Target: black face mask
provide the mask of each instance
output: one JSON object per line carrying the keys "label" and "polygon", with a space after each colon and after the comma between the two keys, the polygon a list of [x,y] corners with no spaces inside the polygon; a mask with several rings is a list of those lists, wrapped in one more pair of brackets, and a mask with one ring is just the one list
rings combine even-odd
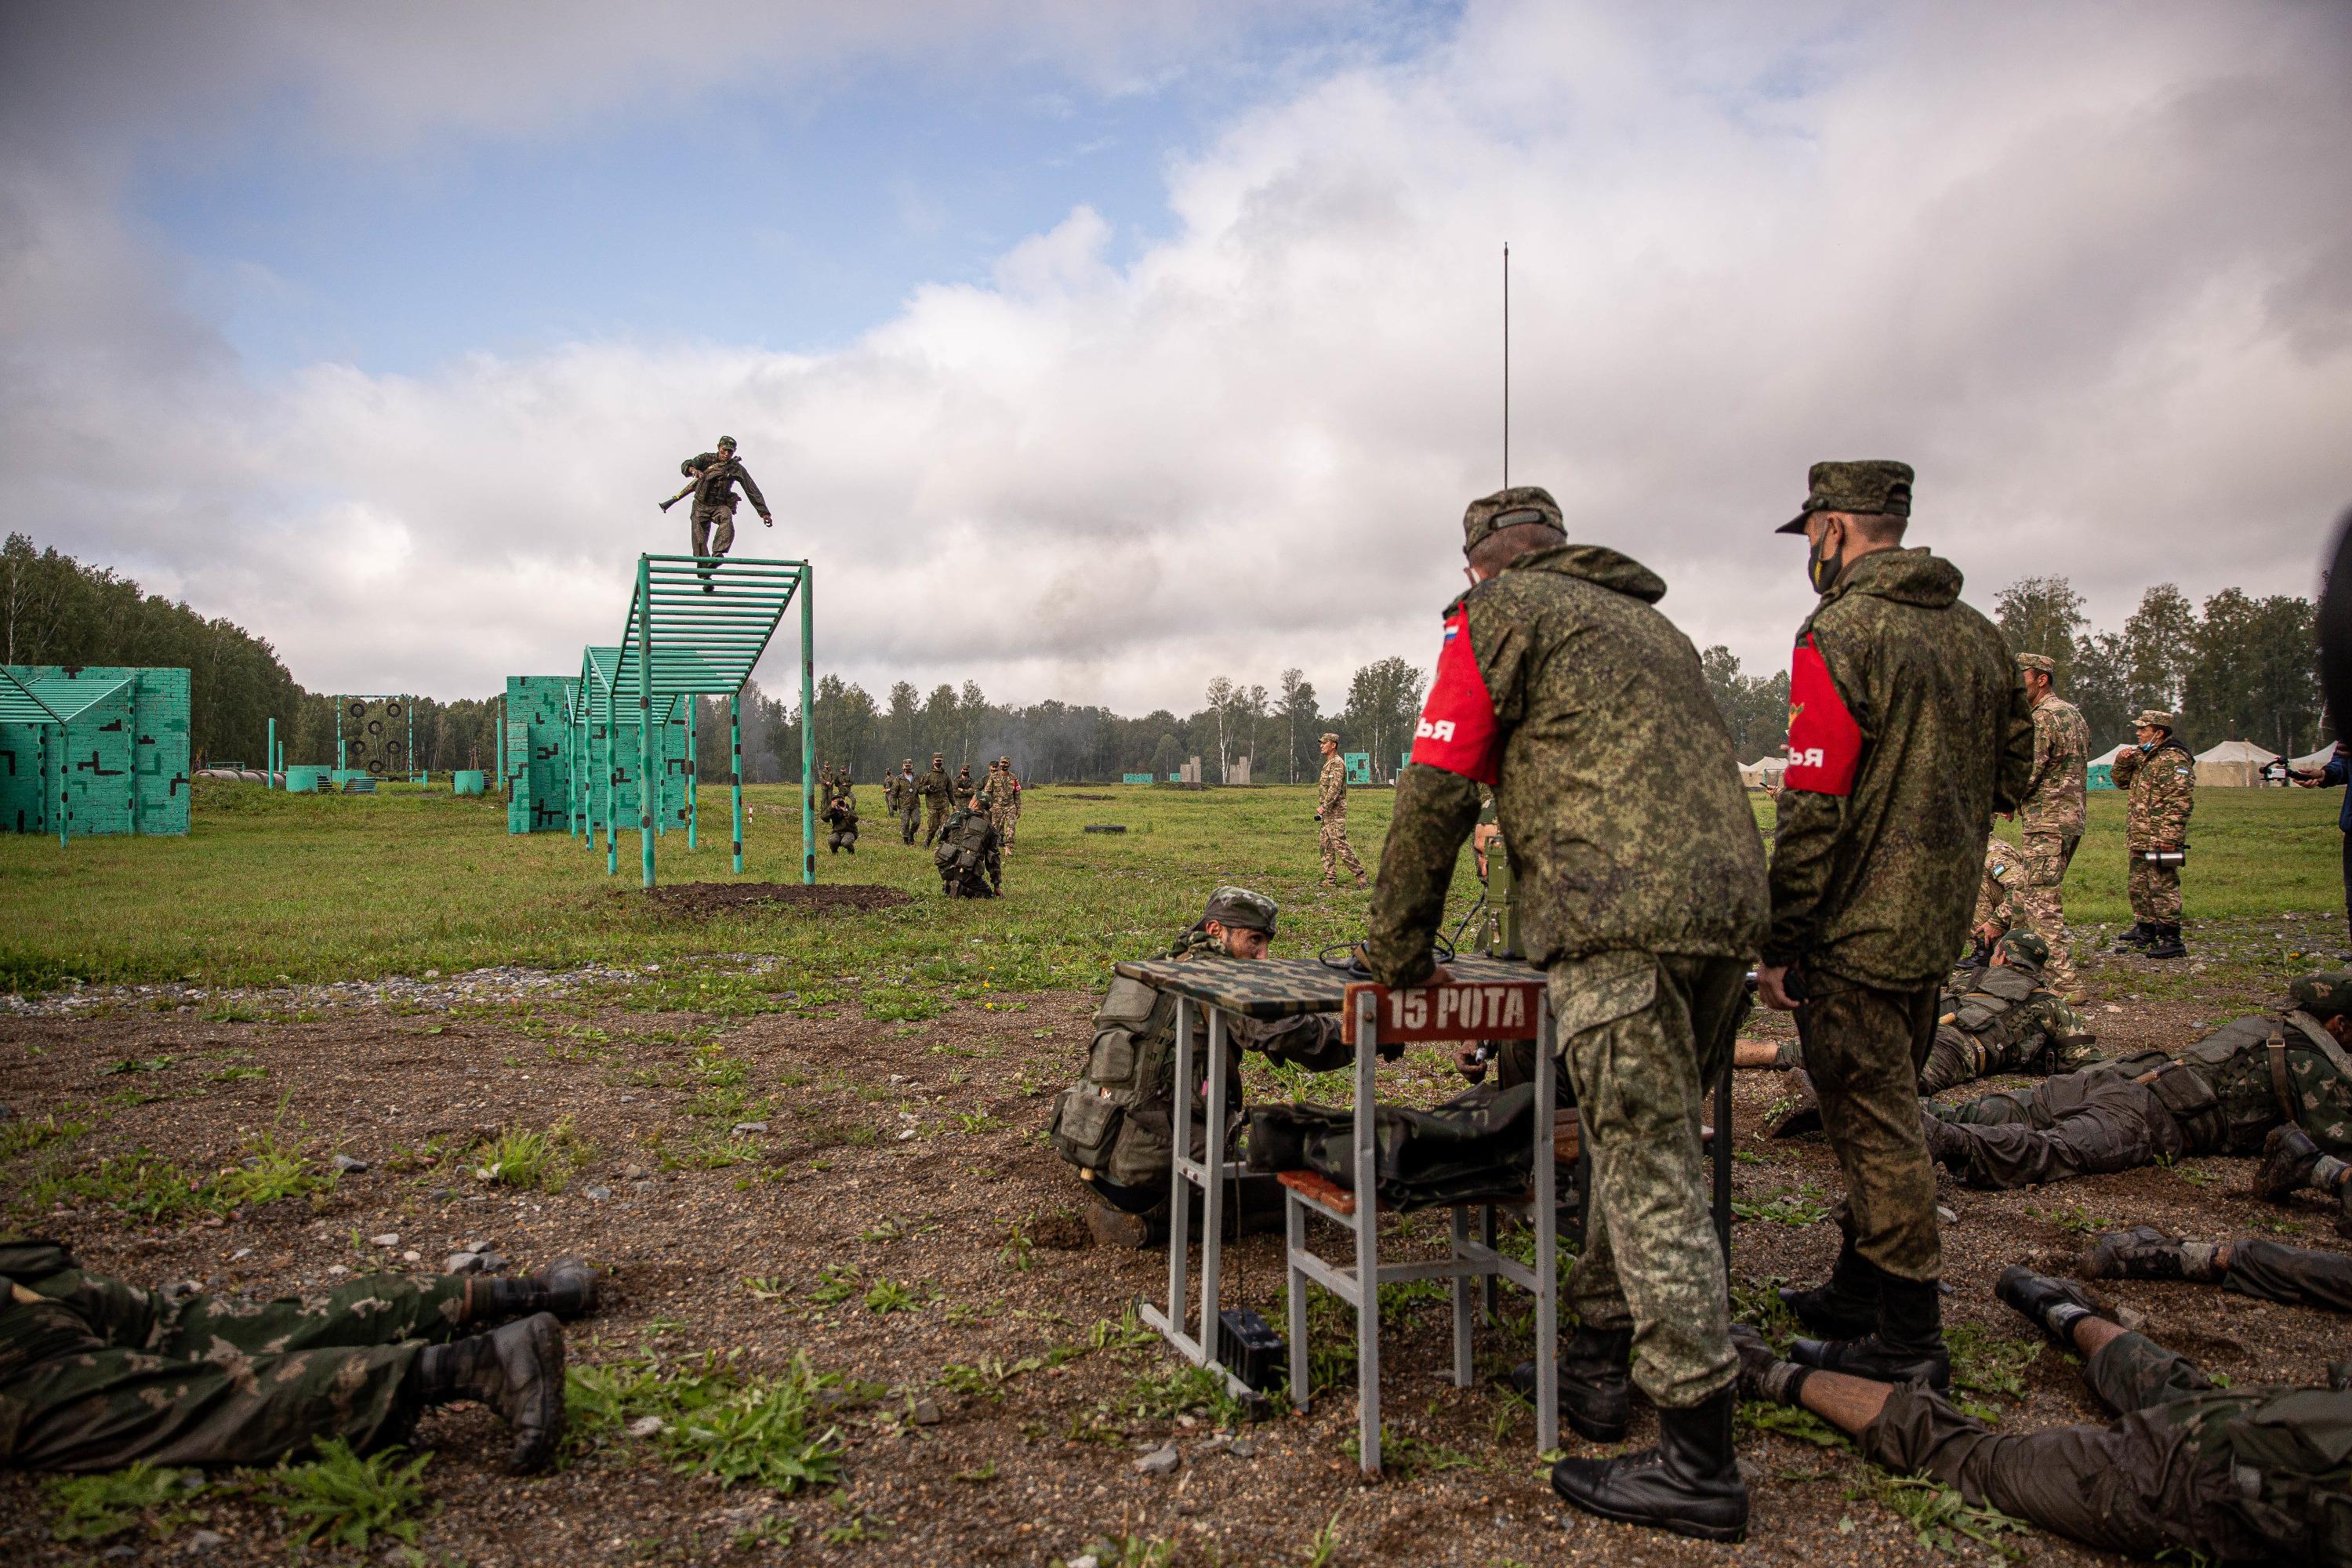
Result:
{"label": "black face mask", "polygon": [[1828,539],[1828,530],[1824,529],[1819,540],[1809,544],[1808,574],[1809,579],[1817,595],[1825,595],[1832,590],[1842,574],[1845,563],[1835,556],[1823,553],[1822,545]]}

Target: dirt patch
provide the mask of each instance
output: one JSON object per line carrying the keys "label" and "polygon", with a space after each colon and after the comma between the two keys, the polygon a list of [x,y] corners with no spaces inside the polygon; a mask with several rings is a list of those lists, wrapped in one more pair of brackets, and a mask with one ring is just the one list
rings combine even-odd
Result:
{"label": "dirt patch", "polygon": [[1071,792],[1057,792],[1057,798],[1076,800],[1101,801],[1114,800],[1120,797],[1107,794]]}
{"label": "dirt patch", "polygon": [[912,896],[900,889],[873,885],[854,885],[698,882],[656,888],[648,897],[669,911],[686,914],[709,914],[751,907],[772,907],[819,914],[870,911],[909,902]]}

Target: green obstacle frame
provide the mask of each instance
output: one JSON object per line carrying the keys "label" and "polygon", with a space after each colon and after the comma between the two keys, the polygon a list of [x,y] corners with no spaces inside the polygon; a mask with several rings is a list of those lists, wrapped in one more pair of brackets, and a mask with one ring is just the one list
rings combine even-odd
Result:
{"label": "green obstacle frame", "polygon": [[[625,823],[635,818],[646,798],[636,708],[613,690],[622,654],[618,645],[583,648],[582,671],[566,709],[571,760],[567,809],[570,825],[593,850],[600,828],[604,832],[608,870],[617,871],[616,835]],[[672,825],[692,832],[694,810],[688,795],[687,762],[691,746],[688,703],[671,698],[654,711],[654,789],[650,801],[656,834],[665,834]]]}
{"label": "green obstacle frame", "polygon": [[[336,730],[335,783],[339,786],[353,775],[379,780],[399,776],[413,784],[425,782],[416,768],[414,730],[415,697],[397,694],[340,694],[335,697]],[[395,773],[388,727],[394,723],[402,727]],[[386,732],[370,737],[352,732],[353,724],[386,726]],[[355,743],[362,755],[362,766],[352,767],[351,749]]]}
{"label": "green obstacle frame", "polygon": [[[701,696],[726,696],[730,706],[733,869],[742,872],[743,821],[740,695],[789,608],[799,604],[801,657],[803,884],[815,882],[814,728],[805,721],[814,709],[813,576],[808,562],[641,554],[623,638],[616,647],[586,649],[572,734],[582,760],[574,779],[593,786],[589,745],[601,703],[608,780],[618,776],[612,754],[620,742],[625,703],[636,722],[637,779],[657,784],[636,791],[642,882],[648,890],[656,886],[660,786],[682,763],[689,847],[697,837],[693,700]],[[607,874],[617,874],[617,790],[608,783],[606,822]],[[667,738],[675,714],[685,713],[683,758],[671,757]]]}
{"label": "green obstacle frame", "polygon": [[61,846],[76,836],[179,836],[190,832],[189,730],[191,676],[184,668],[0,667],[0,830],[57,834]]}
{"label": "green obstacle frame", "polygon": [[577,810],[572,773],[574,756],[570,739],[582,677],[576,676],[509,676],[501,700],[500,741],[497,753],[497,774],[509,797],[509,832],[514,834],[577,829]]}

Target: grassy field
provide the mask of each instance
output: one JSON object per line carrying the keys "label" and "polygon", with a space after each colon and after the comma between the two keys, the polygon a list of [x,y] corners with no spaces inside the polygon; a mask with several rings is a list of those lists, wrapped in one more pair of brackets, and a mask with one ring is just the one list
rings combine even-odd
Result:
{"label": "grassy field", "polygon": [[[28,993],[65,983],[199,981],[215,985],[314,982],[512,964],[638,963],[710,953],[777,953],[804,974],[836,975],[867,988],[928,981],[966,988],[1029,989],[1093,984],[1106,962],[1146,949],[1195,914],[1208,887],[1234,880],[1265,890],[1286,910],[1282,952],[1300,953],[1360,934],[1364,896],[1318,887],[1310,788],[1197,792],[1118,787],[1031,790],[1002,903],[953,906],[940,899],[927,852],[903,847],[880,822],[876,790],[858,856],[820,855],[819,880],[898,887],[921,898],[919,906],[818,919],[780,910],[684,918],[647,903],[637,888],[634,835],[624,835],[621,876],[606,878],[602,857],[562,834],[509,837],[499,803],[395,786],[372,797],[297,796],[199,780],[194,833],[181,839],[0,837],[0,987]],[[2186,890],[2190,923],[2341,910],[2334,792],[2210,790],[2200,799]],[[2092,798],[2090,831],[2067,881],[2069,918],[2085,924],[2124,921],[2121,796],[2106,792]],[[751,790],[745,880],[796,881],[799,839],[796,794],[770,785]],[[723,790],[704,797],[712,830],[689,852],[680,833],[660,840],[663,882],[730,881]],[[1363,860],[1376,866],[1391,795],[1366,789],[1351,798],[1351,834]],[[1455,888],[1459,906],[1475,896],[1466,857]],[[1123,835],[1086,834],[1091,823],[1122,824]],[[1769,802],[1758,795],[1759,826],[1770,832]]]}

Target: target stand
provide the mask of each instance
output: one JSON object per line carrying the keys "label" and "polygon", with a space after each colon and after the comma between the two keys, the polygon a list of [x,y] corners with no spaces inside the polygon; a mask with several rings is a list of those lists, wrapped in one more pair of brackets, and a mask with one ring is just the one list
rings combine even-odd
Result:
{"label": "target stand", "polygon": [[407,694],[343,694],[335,698],[337,733],[336,782],[340,784],[359,776],[378,782],[399,780],[423,782],[415,766],[414,698]]}

